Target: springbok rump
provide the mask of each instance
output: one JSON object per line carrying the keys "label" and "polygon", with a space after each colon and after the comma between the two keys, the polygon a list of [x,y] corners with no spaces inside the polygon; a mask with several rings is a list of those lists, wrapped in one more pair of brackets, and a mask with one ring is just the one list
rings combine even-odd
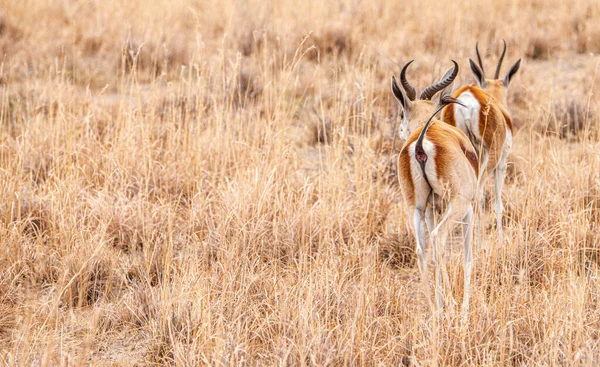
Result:
{"label": "springbok rump", "polygon": [[[462,306],[463,321],[468,313],[470,293],[470,282],[473,263],[472,250],[472,238],[474,214],[473,201],[476,195],[479,172],[476,151],[466,135],[460,129],[433,118],[447,105],[461,102],[450,96],[453,81],[456,77],[459,69],[457,63],[444,74],[440,81],[426,88],[416,100],[416,90],[406,79],[406,71],[412,60],[402,68],[400,75],[401,88],[392,75],[391,84],[392,92],[402,107],[400,133],[405,142],[398,158],[398,176],[403,197],[414,217],[414,228],[417,245],[416,250],[421,277],[430,306],[435,308],[430,296],[427,266],[426,245],[427,240],[425,228],[427,228],[432,249],[435,268],[435,306],[440,315],[446,293],[453,302],[445,260],[445,247],[448,234],[457,224],[461,223],[464,237],[464,294]],[[431,102],[432,97],[442,90],[442,94],[438,103]],[[435,211],[442,212],[441,219],[437,220]]]}
{"label": "springbok rump", "polygon": [[451,95],[462,103],[449,106],[442,111],[442,120],[449,124],[462,130],[469,138],[477,152],[480,159],[479,168],[482,173],[479,185],[479,193],[482,205],[486,179],[493,173],[495,185],[494,191],[495,195],[494,208],[496,216],[496,223],[500,242],[503,238],[502,223],[502,216],[504,208],[502,198],[502,191],[508,155],[512,145],[513,129],[511,116],[507,108],[507,94],[509,85],[520,66],[521,58],[513,64],[506,75],[500,80],[499,75],[502,63],[506,50],[506,41],[498,62],[493,79],[486,79],[477,43],[476,48],[478,64],[469,59],[470,66],[478,85],[465,85]]}

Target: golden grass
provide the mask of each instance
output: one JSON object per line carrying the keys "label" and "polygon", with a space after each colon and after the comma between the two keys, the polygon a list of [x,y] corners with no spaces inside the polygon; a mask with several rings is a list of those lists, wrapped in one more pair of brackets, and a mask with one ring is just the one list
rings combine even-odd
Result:
{"label": "golden grass", "polygon": [[[4,1],[0,18],[0,363],[8,365],[416,365],[533,365],[596,366],[600,361],[600,115],[597,102],[600,43],[600,5],[596,2],[466,0],[459,4],[434,1],[378,2],[274,1],[38,1]],[[462,65],[458,84],[471,81],[466,63],[479,39],[487,70],[493,70],[502,37],[508,42],[507,65],[523,55],[524,65],[511,86],[510,105],[517,126],[510,173],[504,192],[507,244],[495,247],[496,235],[488,212],[478,219],[470,318],[466,328],[452,314],[436,327],[426,307],[413,254],[414,242],[395,179],[395,156],[402,144],[391,133],[397,110],[389,91],[389,79],[407,59],[416,59],[408,77],[421,88],[445,71],[453,57]],[[462,249],[454,245],[447,251],[456,297],[461,297]]]}

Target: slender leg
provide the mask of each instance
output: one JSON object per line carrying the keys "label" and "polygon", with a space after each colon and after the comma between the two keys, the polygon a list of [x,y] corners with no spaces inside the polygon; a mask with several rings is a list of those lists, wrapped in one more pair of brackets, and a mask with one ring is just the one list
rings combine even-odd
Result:
{"label": "slender leg", "polygon": [[464,241],[464,291],[462,309],[462,320],[463,324],[468,320],[468,316],[470,293],[470,286],[473,263],[472,250],[473,226],[474,218],[473,207],[470,205],[464,218],[464,222],[462,226]]}
{"label": "slender leg", "polygon": [[451,203],[448,203],[446,212],[444,214],[442,218],[437,223],[437,224],[430,234],[432,238],[433,239],[437,238],[442,228],[447,221],[450,216],[452,212],[452,208]]}
{"label": "slender leg", "polygon": [[[427,226],[428,238],[428,246],[433,250],[431,251],[434,255],[435,251],[435,248],[431,234],[433,230],[435,227],[435,213],[433,207],[429,206],[428,206],[425,213],[425,218]],[[435,258],[433,254],[433,260],[435,263]],[[430,258],[428,256],[427,260],[428,262]]]}
{"label": "slender leg", "polygon": [[414,225],[417,243],[416,250],[419,262],[419,268],[422,273],[426,270],[425,257],[426,249],[425,222],[423,217],[424,213],[422,209],[416,207],[414,215]]}
{"label": "slender leg", "polygon": [[[436,280],[436,297],[444,298],[444,290],[438,282],[443,278],[445,290],[450,297],[449,301],[456,305],[456,303],[452,295],[451,287],[445,261],[445,246],[448,235],[458,222],[459,224],[469,213],[472,224],[473,212],[471,201],[459,196],[452,199],[448,205],[445,215],[440,221],[437,226],[432,232],[432,236],[435,250]],[[469,242],[472,243],[472,237]]]}
{"label": "slender leg", "polygon": [[437,239],[434,247],[436,247],[436,254],[438,254],[437,262],[440,272],[437,279],[440,279],[439,275],[443,281],[443,291],[442,293],[449,303],[449,310],[452,315],[457,304],[452,294],[452,289],[446,264],[446,245],[448,240],[448,236],[456,225],[455,219],[458,219],[456,211],[455,213],[449,205],[445,220],[444,225],[438,233]]}
{"label": "slender leg", "polygon": [[485,185],[487,181],[488,175],[486,171],[487,168],[489,155],[486,150],[481,149],[482,155],[479,172],[477,192],[479,196],[475,201],[476,202],[474,210],[477,215],[478,219],[477,234],[477,251],[481,248],[482,244],[481,237],[481,214],[483,211],[485,204]]}
{"label": "slender leg", "polygon": [[414,225],[417,243],[416,249],[416,253],[418,257],[418,264],[424,291],[431,308],[433,308],[432,301],[430,296],[428,275],[426,257],[426,242],[425,229],[424,210],[417,207],[414,214]]}
{"label": "slender leg", "polygon": [[432,207],[428,207],[426,211],[426,220],[428,228],[430,235],[430,240],[432,251],[433,262],[435,266],[435,295],[436,311],[440,316],[443,309],[443,290],[441,280],[440,268],[437,254],[440,253],[438,247],[436,239],[434,235],[434,228],[435,224],[434,211]]}
{"label": "slender leg", "polygon": [[426,210],[425,214],[425,218],[427,226],[428,238],[428,246],[432,249],[428,256],[426,261],[429,262],[432,255],[434,264],[435,264],[435,244],[433,243],[433,239],[431,235],[432,232],[435,227],[435,213],[433,207],[429,206]]}
{"label": "slender leg", "polygon": [[478,187],[479,199],[479,203],[477,213],[484,209],[485,203],[485,185],[487,181],[488,175],[486,171],[489,159],[489,155],[486,150],[482,150],[482,156],[480,164],[479,173]]}
{"label": "slender leg", "polygon": [[433,208],[430,206],[428,206],[425,213],[425,218],[429,234],[431,234],[435,227],[435,223],[434,212]]}
{"label": "slender leg", "polygon": [[449,221],[454,215],[453,209],[451,203],[449,203],[445,214],[431,233],[431,237],[433,245],[433,255],[435,267],[435,280],[436,288],[435,292],[437,307],[437,311],[441,314],[443,310],[443,305],[445,296],[445,292],[449,292],[450,296],[452,297],[451,287],[445,261],[445,248],[448,231],[448,227],[452,228],[454,226]]}
{"label": "slender leg", "polygon": [[504,208],[502,200],[502,192],[504,179],[505,175],[506,163],[508,153],[507,149],[504,149],[501,156],[499,163],[496,169],[495,176],[495,197],[494,208],[496,216],[496,221],[498,233],[499,241],[500,242],[504,241],[503,240],[502,216]]}

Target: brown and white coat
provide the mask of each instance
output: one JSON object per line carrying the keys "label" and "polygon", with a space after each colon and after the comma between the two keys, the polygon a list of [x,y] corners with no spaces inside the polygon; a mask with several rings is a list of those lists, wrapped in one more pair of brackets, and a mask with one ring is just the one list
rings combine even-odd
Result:
{"label": "brown and white coat", "polygon": [[[400,135],[404,138],[405,143],[398,157],[398,175],[400,186],[405,203],[414,214],[414,227],[417,244],[416,250],[419,260],[419,267],[424,285],[428,290],[428,280],[426,258],[426,226],[432,245],[435,267],[435,297],[438,312],[443,308],[444,293],[451,297],[450,286],[444,260],[444,249],[447,237],[456,224],[463,223],[464,245],[464,283],[463,316],[466,316],[469,304],[472,260],[473,201],[476,195],[479,170],[477,154],[469,139],[460,129],[433,119],[445,105],[457,101],[448,95],[454,79],[458,73],[458,66],[454,60],[454,67],[448,70],[439,82],[425,89],[417,100],[414,88],[406,81],[405,72],[410,62],[404,66],[400,75],[401,87],[397,84],[395,77],[392,77],[392,92],[402,107]],[[445,93],[438,103],[431,102],[431,98],[444,88]],[[436,220],[436,210],[445,209],[442,214],[440,220]],[[441,282],[443,277],[445,287],[447,292],[443,290]]]}
{"label": "brown and white coat", "polygon": [[467,134],[477,152],[480,159],[479,166],[481,177],[479,190],[482,200],[485,180],[493,173],[495,180],[495,195],[494,208],[496,215],[496,221],[500,241],[502,237],[502,215],[504,208],[502,200],[502,191],[508,155],[512,146],[513,132],[512,120],[507,107],[507,92],[509,84],[519,68],[521,60],[513,64],[504,78],[499,79],[499,73],[506,50],[506,42],[499,60],[493,79],[486,79],[477,44],[476,49],[479,65],[469,59],[471,69],[477,81],[477,85],[465,85],[451,95],[462,103],[449,106],[442,111],[442,120],[453,126],[458,128]]}

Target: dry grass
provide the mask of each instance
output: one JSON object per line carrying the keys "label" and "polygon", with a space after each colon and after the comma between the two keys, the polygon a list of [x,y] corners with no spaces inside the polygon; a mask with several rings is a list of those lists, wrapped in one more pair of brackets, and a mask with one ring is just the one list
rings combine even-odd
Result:
{"label": "dry grass", "polygon": [[[0,17],[0,363],[8,365],[434,365],[533,365],[596,366],[600,361],[600,118],[597,101],[600,6],[595,2],[469,0],[459,4],[430,1],[386,2],[210,1],[42,1],[5,1]],[[479,217],[471,315],[466,328],[451,314],[438,326],[431,319],[420,290],[407,216],[395,181],[395,156],[402,143],[390,137],[398,106],[390,99],[389,78],[407,59],[416,59],[409,78],[422,87],[447,68],[451,57],[461,62],[460,82],[470,82],[467,65],[477,39],[490,70],[504,37],[509,45],[508,63],[523,55],[526,59],[511,89],[510,102],[518,128],[505,193],[507,243],[498,247],[490,214]],[[448,250],[456,298],[461,296],[462,252],[459,245]]]}

